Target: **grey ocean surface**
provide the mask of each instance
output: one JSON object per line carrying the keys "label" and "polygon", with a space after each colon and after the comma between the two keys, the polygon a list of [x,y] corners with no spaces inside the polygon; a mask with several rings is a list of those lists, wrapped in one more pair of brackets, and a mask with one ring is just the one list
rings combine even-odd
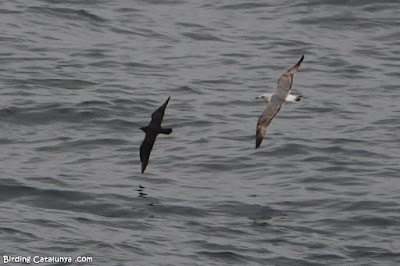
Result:
{"label": "grey ocean surface", "polygon": [[[205,1],[185,0],[147,1],[9,0],[0,2],[0,247],[1,265],[4,256],[87,256],[93,258],[93,263],[80,265],[400,265],[400,31],[400,1],[342,0],[260,1]],[[285,105],[273,121],[260,148],[254,150],[257,119],[267,104],[253,98],[274,90],[278,78],[304,55],[305,59],[296,75],[292,94],[303,95],[302,101]],[[171,135],[158,137],[145,173],[140,173],[139,147],[144,137],[140,127],[147,125],[153,113],[169,96],[171,100],[166,110],[163,125],[174,129]],[[139,197],[139,186],[144,186],[145,197]]]}

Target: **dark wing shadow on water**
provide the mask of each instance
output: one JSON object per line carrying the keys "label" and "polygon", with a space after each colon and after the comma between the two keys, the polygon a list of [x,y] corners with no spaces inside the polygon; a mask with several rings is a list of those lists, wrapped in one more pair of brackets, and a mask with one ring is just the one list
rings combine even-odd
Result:
{"label": "dark wing shadow on water", "polygon": [[85,216],[88,214],[110,218],[145,218],[152,214],[149,210],[150,206],[157,205],[159,201],[155,198],[149,197],[143,198],[139,198],[133,188],[131,196],[109,193],[93,193],[80,190],[76,190],[60,188],[44,188],[26,185],[12,179],[0,179],[0,201],[11,201],[41,209],[67,211],[74,213],[79,217]]}

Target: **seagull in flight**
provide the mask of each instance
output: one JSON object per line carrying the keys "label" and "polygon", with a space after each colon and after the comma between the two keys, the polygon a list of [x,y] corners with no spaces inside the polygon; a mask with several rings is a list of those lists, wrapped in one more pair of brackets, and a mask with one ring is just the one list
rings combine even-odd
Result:
{"label": "seagull in flight", "polygon": [[146,134],[145,138],[140,147],[140,158],[142,166],[141,169],[143,175],[149,160],[150,154],[158,134],[165,134],[169,135],[173,130],[170,128],[162,128],[161,125],[163,119],[164,113],[170,99],[170,96],[162,106],[157,109],[157,110],[153,112],[151,122],[145,127],[140,127]]}
{"label": "seagull in flight", "polygon": [[290,94],[292,88],[294,76],[295,72],[297,71],[304,59],[304,54],[296,65],[295,65],[289,70],[285,73],[279,78],[277,87],[273,93],[267,93],[260,96],[256,97],[256,99],[262,99],[268,101],[267,107],[264,111],[260,116],[258,120],[256,132],[256,149],[260,146],[268,127],[272,120],[280,110],[282,106],[285,102],[293,102],[301,100],[302,96],[298,96]]}

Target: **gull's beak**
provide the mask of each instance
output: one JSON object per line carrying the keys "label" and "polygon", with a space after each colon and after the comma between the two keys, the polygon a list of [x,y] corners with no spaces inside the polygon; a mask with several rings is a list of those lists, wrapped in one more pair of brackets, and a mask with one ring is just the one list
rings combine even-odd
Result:
{"label": "gull's beak", "polygon": [[255,99],[260,99],[261,97],[262,96],[259,96],[255,97]]}

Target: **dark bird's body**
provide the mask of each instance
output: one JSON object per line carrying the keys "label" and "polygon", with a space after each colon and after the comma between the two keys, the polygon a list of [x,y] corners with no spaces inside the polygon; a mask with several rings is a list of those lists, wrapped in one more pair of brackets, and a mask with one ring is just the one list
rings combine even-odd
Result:
{"label": "dark bird's body", "polygon": [[288,101],[299,101],[301,98],[301,96],[290,95],[292,88],[294,76],[295,72],[297,71],[304,59],[304,54],[296,65],[286,72],[279,78],[278,82],[278,86],[272,94],[268,94],[268,103],[266,108],[260,116],[258,120],[256,132],[256,143],[255,148],[261,147],[260,146],[268,127],[272,120],[277,114],[280,110],[284,103]]}
{"label": "dark bird's body", "polygon": [[170,134],[173,130],[170,128],[162,128],[161,125],[166,107],[170,99],[169,97],[164,104],[155,111],[152,115],[152,119],[150,123],[145,127],[140,128],[146,133],[145,138],[140,147],[140,158],[142,165],[141,169],[143,174],[148,163],[151,151],[154,145],[156,138],[158,134]]}

